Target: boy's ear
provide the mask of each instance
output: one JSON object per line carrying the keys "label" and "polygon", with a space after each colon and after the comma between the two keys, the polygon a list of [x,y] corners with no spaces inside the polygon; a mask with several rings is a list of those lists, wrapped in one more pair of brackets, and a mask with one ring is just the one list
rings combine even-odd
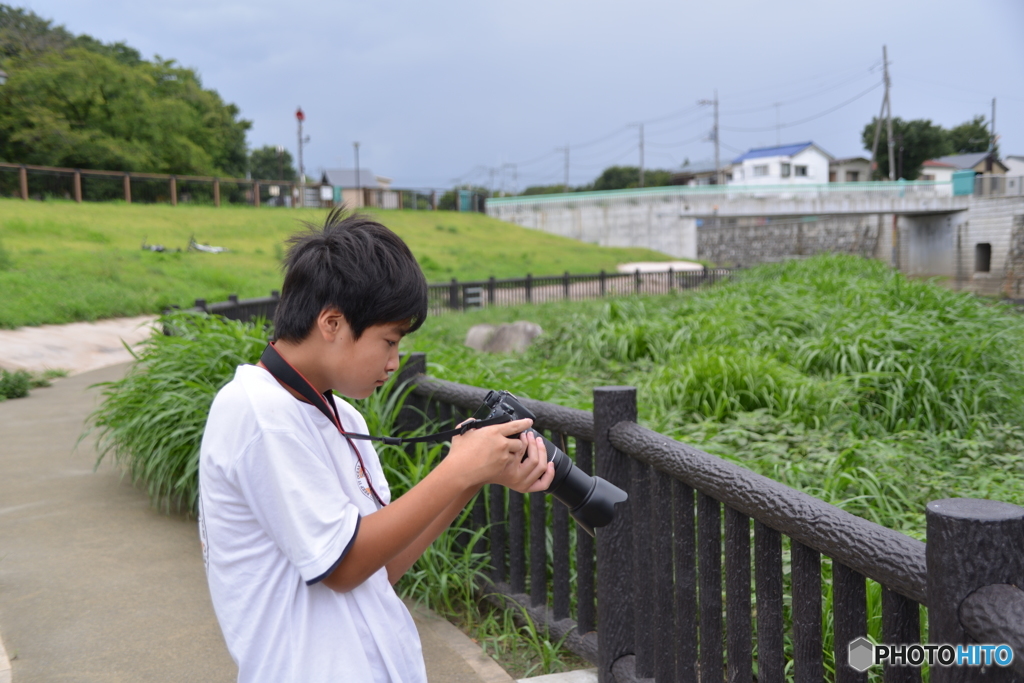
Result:
{"label": "boy's ear", "polygon": [[316,328],[324,341],[330,342],[335,340],[338,336],[348,330],[348,324],[343,314],[338,309],[331,307],[323,309],[318,316],[316,322]]}

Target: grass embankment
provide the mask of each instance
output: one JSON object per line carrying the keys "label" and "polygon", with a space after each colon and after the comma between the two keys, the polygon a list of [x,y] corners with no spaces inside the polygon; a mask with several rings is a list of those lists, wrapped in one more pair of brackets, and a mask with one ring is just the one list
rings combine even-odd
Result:
{"label": "grass embankment", "polygon": [[[197,297],[218,302],[233,293],[243,298],[264,296],[281,286],[280,262],[286,238],[301,228],[300,221],[322,221],[327,211],[264,208],[105,204],[55,201],[40,202],[0,199],[0,318],[0,328],[157,313],[171,305],[189,306]],[[429,281],[499,277],[613,270],[618,263],[640,260],[666,260],[666,255],[643,249],[605,248],[515,226],[478,214],[447,212],[366,211],[401,235],[415,254]],[[229,253],[213,254],[185,251],[193,234],[198,242],[228,247]],[[167,246],[172,251],[160,253],[141,250],[142,242]]]}

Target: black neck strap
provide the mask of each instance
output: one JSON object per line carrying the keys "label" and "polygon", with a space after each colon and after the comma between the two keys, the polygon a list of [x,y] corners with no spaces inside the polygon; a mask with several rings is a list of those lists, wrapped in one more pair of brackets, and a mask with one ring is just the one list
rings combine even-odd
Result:
{"label": "black neck strap", "polygon": [[484,420],[469,420],[457,428],[419,437],[400,437],[378,436],[346,432],[342,426],[332,392],[319,393],[303,375],[282,357],[271,342],[263,352],[260,362],[277,380],[297,392],[308,402],[320,410],[338,429],[341,434],[349,439],[379,441],[388,445],[398,445],[444,441],[463,434],[470,429],[505,423],[511,420],[510,416],[504,414]]}

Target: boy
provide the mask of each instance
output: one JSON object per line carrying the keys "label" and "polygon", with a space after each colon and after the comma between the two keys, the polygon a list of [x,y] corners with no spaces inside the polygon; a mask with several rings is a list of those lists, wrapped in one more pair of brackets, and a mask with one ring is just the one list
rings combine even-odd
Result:
{"label": "boy", "polygon": [[[341,432],[366,434],[367,426],[361,415],[344,401],[319,409],[261,366],[239,366],[234,379],[216,395],[209,416],[200,452],[200,529],[213,605],[242,682],[426,681],[416,625],[392,587],[485,483],[497,483],[521,492],[545,490],[555,473],[538,441],[521,433],[531,425],[528,419],[473,430],[453,439],[450,453],[427,477],[393,503],[377,454],[367,441],[348,440]],[[399,340],[422,325],[427,313],[427,284],[411,252],[395,233],[365,217],[332,212],[323,227],[292,238],[281,297],[274,320],[277,353],[319,393],[333,391],[356,400],[367,397],[397,369]]]}

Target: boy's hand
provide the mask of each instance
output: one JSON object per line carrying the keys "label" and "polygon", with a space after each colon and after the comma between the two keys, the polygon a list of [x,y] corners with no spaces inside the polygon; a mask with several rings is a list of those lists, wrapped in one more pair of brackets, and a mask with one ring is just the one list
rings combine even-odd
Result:
{"label": "boy's hand", "polygon": [[519,463],[527,446],[527,441],[523,438],[509,438],[530,428],[533,420],[523,419],[471,430],[462,435],[453,438],[451,450],[443,462],[449,467],[455,468],[459,476],[465,478],[468,487],[481,485],[487,483],[505,483],[498,480],[510,465]]}
{"label": "boy's hand", "polygon": [[526,447],[526,457],[509,463],[499,477],[493,483],[501,484],[513,490],[523,493],[545,491],[550,485],[555,473],[554,462],[548,462],[544,440],[532,432],[526,431],[520,434],[520,439]]}

